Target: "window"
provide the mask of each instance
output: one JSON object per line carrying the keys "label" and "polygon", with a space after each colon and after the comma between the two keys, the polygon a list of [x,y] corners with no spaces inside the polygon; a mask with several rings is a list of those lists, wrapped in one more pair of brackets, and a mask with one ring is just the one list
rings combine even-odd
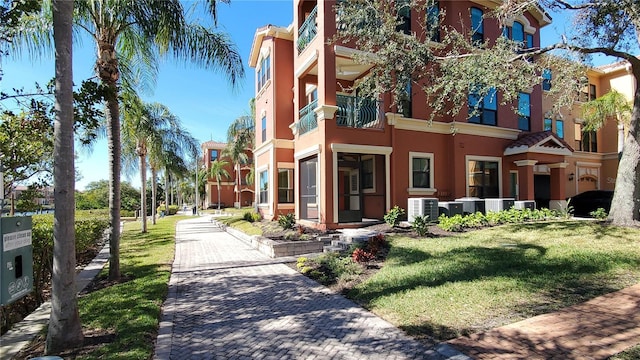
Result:
{"label": "window", "polygon": [[556,119],[556,133],[560,138],[564,138],[564,124],[563,120]]}
{"label": "window", "polygon": [[436,42],[440,42],[439,24],[440,12],[439,1],[435,1],[427,8],[426,15],[426,29],[430,37],[430,40]]}
{"label": "window", "polygon": [[430,170],[431,166],[431,159],[424,157],[412,157],[412,188],[431,188]]}
{"label": "window", "polygon": [[597,99],[596,98],[596,85],[592,84],[588,84],[583,90],[580,95],[579,101],[586,102]]}
{"label": "window", "polygon": [[483,12],[480,8],[472,7],[470,11],[471,13],[471,22],[472,38],[472,42],[476,44],[482,44],[484,41],[483,13]]}
{"label": "window", "polygon": [[260,182],[259,195],[259,203],[262,204],[267,204],[268,202],[268,170],[267,170],[260,172],[259,178]]}
{"label": "window", "polygon": [[482,161],[470,160],[468,163],[468,175],[469,197],[488,198],[495,198],[499,196],[499,163],[491,161]]}
{"label": "window", "polygon": [[399,24],[396,27],[396,31],[402,32],[405,34],[411,34],[411,5],[409,0],[397,0],[396,5],[398,16],[398,20]]}
{"label": "window", "polygon": [[362,169],[361,173],[362,181],[362,190],[375,190],[374,173],[374,158],[368,158],[366,159],[362,159],[361,163]]}
{"label": "window", "polygon": [[580,151],[589,152],[598,152],[597,139],[597,133],[594,131],[581,131],[581,140],[579,139],[576,140],[578,147]]}
{"label": "window", "polygon": [[552,73],[550,69],[544,69],[542,73],[542,90],[547,91],[551,90]]}
{"label": "window", "polygon": [[511,39],[516,42],[520,43],[524,43],[525,39],[524,27],[523,24],[517,21],[514,21],[513,24],[511,31],[511,35],[512,35]]}
{"label": "window", "polygon": [[534,40],[533,34],[527,34],[525,35],[526,41],[526,48],[533,48],[533,38]]}
{"label": "window", "polygon": [[552,131],[552,119],[548,118],[544,118],[543,129],[543,131]]}
{"label": "window", "polygon": [[301,160],[299,165],[300,177],[300,218],[308,220],[319,220],[319,213],[317,187],[318,157],[315,156],[304,160]]}
{"label": "window", "polygon": [[525,131],[530,131],[531,109],[530,98],[530,94],[526,93],[519,93],[518,102],[518,129]]}
{"label": "window", "polygon": [[411,81],[409,81],[406,86],[405,91],[405,96],[400,102],[399,106],[399,110],[405,118],[409,118],[412,117],[412,90]]}
{"label": "window", "polygon": [[266,84],[269,79],[270,81],[270,56],[266,56],[266,57],[262,59],[259,70],[258,71],[257,77],[258,85],[258,90],[262,89]]}
{"label": "window", "polygon": [[278,203],[294,203],[293,175],[293,169],[278,169]]}
{"label": "window", "polygon": [[212,162],[218,159],[218,150],[212,150],[214,149],[210,150],[210,161]]}
{"label": "window", "polygon": [[488,125],[497,125],[497,93],[495,88],[490,88],[487,94],[482,98],[476,93],[470,93],[468,97],[469,115],[469,122]]}
{"label": "window", "polygon": [[264,142],[266,141],[267,133],[266,129],[267,125],[266,116],[263,116],[261,122],[261,138],[262,142]]}

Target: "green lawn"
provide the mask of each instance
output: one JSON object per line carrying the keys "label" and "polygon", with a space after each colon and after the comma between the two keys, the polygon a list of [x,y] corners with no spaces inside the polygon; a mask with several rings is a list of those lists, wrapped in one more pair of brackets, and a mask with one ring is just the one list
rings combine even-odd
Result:
{"label": "green lawn", "polygon": [[546,223],[505,226],[470,232],[451,237],[417,239],[398,236],[390,238],[392,246],[385,265],[379,272],[351,291],[349,296],[411,334],[418,337],[427,335],[442,340],[499,326],[582,302],[599,295],[621,289],[640,281],[640,230],[601,226],[594,222],[567,221]]}
{"label": "green lawn", "polygon": [[[122,281],[82,296],[79,300],[81,321],[85,329],[108,330],[116,335],[115,340],[97,349],[92,354],[80,358],[93,359],[149,359],[153,353],[153,348],[159,322],[162,304],[167,294],[171,266],[174,256],[174,242],[176,222],[190,217],[180,216],[169,216],[157,220],[157,225],[150,225],[146,234],[140,233],[139,222],[126,223],[121,240],[120,254]],[[104,280],[108,273],[108,265],[97,278]]]}

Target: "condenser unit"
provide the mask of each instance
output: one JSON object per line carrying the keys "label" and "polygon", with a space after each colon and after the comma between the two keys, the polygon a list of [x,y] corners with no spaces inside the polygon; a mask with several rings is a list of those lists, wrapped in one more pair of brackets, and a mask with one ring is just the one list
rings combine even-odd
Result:
{"label": "condenser unit", "polygon": [[535,208],[535,201],[531,200],[526,200],[528,201],[515,201],[514,206],[517,209],[524,210],[522,209],[527,209],[534,210]]}
{"label": "condenser unit", "polygon": [[485,203],[484,199],[473,197],[466,197],[462,198],[455,199],[455,202],[459,202],[463,204],[463,214],[471,214],[477,212],[485,213]]}
{"label": "condenser unit", "polygon": [[509,210],[510,208],[514,206],[514,199],[504,198],[495,198],[493,199],[485,199],[485,209],[488,213],[489,211],[493,212],[497,212],[505,210]]}
{"label": "condenser unit", "polygon": [[463,203],[461,202],[439,202],[438,204],[439,210],[439,214],[441,215],[443,214],[447,216],[447,217],[451,217],[457,215],[462,215],[463,213]]}
{"label": "condenser unit", "polygon": [[437,221],[438,215],[438,199],[434,198],[408,198],[408,222],[412,223],[416,216],[423,216],[427,217],[427,222],[433,222]]}

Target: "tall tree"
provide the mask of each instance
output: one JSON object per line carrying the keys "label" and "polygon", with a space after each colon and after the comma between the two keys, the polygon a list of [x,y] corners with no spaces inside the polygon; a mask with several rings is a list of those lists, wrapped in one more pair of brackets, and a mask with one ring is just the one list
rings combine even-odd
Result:
{"label": "tall tree", "polygon": [[75,212],[74,191],[75,185],[73,111],[72,34],[72,26],[74,2],[65,0],[53,0],[53,25],[56,54],[55,59],[55,68],[56,78],[55,87],[54,158],[54,198],[56,206],[54,217],[54,236],[51,311],[47,335],[45,352],[50,354],[80,345],[84,339],[79,316],[75,280],[76,259],[75,254],[75,235],[74,222]]}
{"label": "tall tree", "polygon": [[[120,278],[119,244],[120,240],[120,184],[121,162],[120,109],[118,100],[121,87],[132,88],[151,85],[158,69],[157,63],[160,57],[171,56],[179,60],[189,61],[208,69],[220,70],[226,75],[231,85],[235,86],[244,73],[240,56],[236,48],[227,35],[200,24],[188,21],[187,11],[180,0],[123,0],[119,1],[88,0],[76,2],[75,23],[79,31],[84,31],[95,41],[97,52],[96,71],[104,92],[108,150],[110,193],[109,199],[110,215],[110,256],[109,279]],[[45,44],[49,34],[38,36],[25,32],[16,43],[26,43],[30,49],[36,49]],[[217,23],[216,0],[198,1],[203,7],[206,14],[210,15],[214,25]],[[44,15],[32,21],[40,23],[50,17]]]}
{"label": "tall tree", "polygon": [[227,145],[223,151],[223,155],[228,156],[234,165],[234,180],[235,184],[234,189],[237,204],[241,202],[241,171],[242,165],[248,163],[249,159],[247,154],[247,150],[253,148],[255,136],[254,131],[255,99],[251,99],[249,103],[251,114],[241,116],[235,119],[230,125],[227,132]]}
{"label": "tall tree", "polygon": [[221,182],[222,178],[229,178],[229,173],[226,169],[229,163],[226,161],[220,159],[216,159],[211,163],[209,176],[210,176],[216,179],[217,190],[218,194],[218,211],[220,208],[221,186]]}
{"label": "tall tree", "polygon": [[[500,104],[512,104],[520,92],[540,84],[544,69],[554,68],[554,85],[548,95],[555,99],[556,110],[574,103],[575,94],[582,86],[578,79],[584,76],[584,69],[577,61],[591,54],[603,54],[626,60],[630,65],[632,76],[640,83],[640,59],[633,54],[640,44],[640,8],[636,0],[513,0],[501,2],[495,10],[484,13],[484,17],[493,17],[504,24],[528,11],[560,11],[574,16],[573,34],[562,36],[563,41],[543,48],[524,48],[522,43],[504,38],[476,40],[473,35],[476,29],[464,28],[461,21],[451,28],[437,24],[445,14],[438,12],[438,2],[433,0],[387,2],[383,0],[337,2],[336,11],[341,17],[337,35],[332,41],[353,46],[362,51],[355,56],[357,61],[371,65],[369,72],[354,85],[362,93],[375,97],[390,92],[394,104],[400,109],[409,87],[415,91],[424,91],[431,109],[431,119],[458,114],[465,107],[469,94],[474,92],[479,100],[497,90],[500,94]],[[636,86],[633,109],[621,159],[619,164],[614,197],[609,218],[615,225],[634,225],[640,217],[640,116],[640,87]],[[418,8],[418,13],[434,14],[425,27],[409,35],[397,30],[403,21],[402,13],[407,11],[407,7]],[[438,45],[424,39],[431,39],[437,34],[441,39]],[[469,116],[477,116],[477,109],[469,112]],[[540,56],[551,52],[556,56]]]}
{"label": "tall tree", "polygon": [[[146,185],[147,162],[149,163],[152,174],[151,188],[152,186],[152,218],[155,225],[157,169],[164,165],[164,161],[173,161],[176,155],[183,154],[187,151],[194,151],[197,147],[196,140],[181,126],[179,118],[170,112],[167,107],[159,103],[145,104],[135,95],[130,94],[124,97],[125,99],[122,133],[124,159],[132,166],[137,163],[137,167],[140,173],[141,185],[142,232],[146,232],[146,216],[148,212],[146,205]],[[130,161],[136,157],[138,161]],[[168,154],[173,154],[170,159]]]}
{"label": "tall tree", "polygon": [[610,118],[616,119],[618,134],[618,152],[621,157],[624,144],[624,129],[626,124],[628,126],[632,109],[632,105],[623,94],[614,89],[601,97],[583,104],[582,109],[583,114],[582,117],[585,122],[585,131],[596,131],[602,128]]}

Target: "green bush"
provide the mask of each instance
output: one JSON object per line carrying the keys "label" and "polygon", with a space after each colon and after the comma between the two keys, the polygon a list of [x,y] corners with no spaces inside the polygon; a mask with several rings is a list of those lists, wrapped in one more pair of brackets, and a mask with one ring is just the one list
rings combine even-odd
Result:
{"label": "green bush", "polygon": [[420,236],[426,236],[429,232],[428,225],[429,227],[428,220],[428,216],[425,216],[419,215],[414,218],[414,220],[412,224],[412,229]]}
{"label": "green bush", "polygon": [[405,210],[397,205],[396,205],[386,213],[383,217],[384,221],[390,226],[394,227],[398,225],[401,220],[401,219],[405,214]]}
{"label": "green bush", "polygon": [[489,226],[495,226],[503,224],[516,224],[535,221],[543,221],[567,216],[563,213],[547,209],[534,210],[526,209],[517,209],[513,208],[497,212],[488,212],[486,215],[478,212],[464,216],[458,214],[449,218],[444,214],[439,217],[439,227],[446,231],[459,232],[469,229],[479,228]]}
{"label": "green bush", "polygon": [[289,229],[293,229],[296,223],[295,214],[293,213],[287,213],[289,214],[279,215],[278,218],[278,222],[281,227],[286,230]]}
{"label": "green bush", "polygon": [[589,214],[594,218],[601,221],[606,219],[608,215],[605,209],[603,208],[599,208],[595,210],[590,212]]}
{"label": "green bush", "polygon": [[243,219],[246,221],[251,223],[256,222],[261,220],[261,215],[258,213],[254,211],[246,211],[243,215]]}

